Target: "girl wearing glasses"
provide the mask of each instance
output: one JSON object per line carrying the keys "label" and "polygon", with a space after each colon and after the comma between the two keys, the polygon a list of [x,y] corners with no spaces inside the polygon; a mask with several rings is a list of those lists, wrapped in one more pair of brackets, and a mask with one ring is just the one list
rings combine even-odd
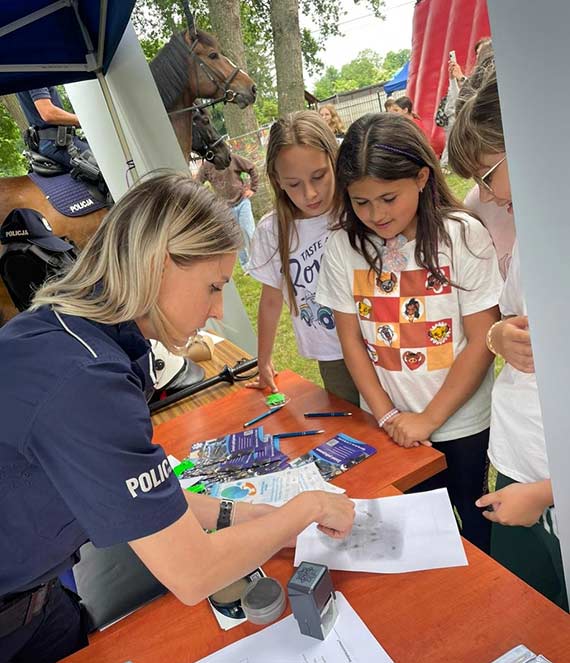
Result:
{"label": "girl wearing glasses", "polygon": [[492,379],[492,355],[485,346],[485,333],[499,317],[497,305],[501,282],[490,236],[480,222],[468,215],[449,190],[436,157],[423,133],[403,116],[389,113],[364,116],[351,125],[341,146],[336,168],[339,229],[329,237],[319,277],[316,301],[333,309],[345,361],[365,403],[383,428],[399,446],[433,445],[446,455],[447,470],[417,487],[422,490],[446,486],[461,519],[463,535],[483,550],[489,549],[490,527],[473,503],[480,494],[485,471],[488,441]]}
{"label": "girl wearing glasses", "polygon": [[[499,303],[504,320],[493,324],[487,332],[486,341],[490,351],[503,357],[506,362],[493,388],[489,458],[498,472],[495,491],[480,498],[476,505],[489,509],[482,514],[492,523],[491,552],[494,558],[561,607],[568,611],[559,542],[557,536],[552,490],[544,440],[544,434],[524,297],[521,286],[518,248],[515,241],[511,262]],[[477,93],[465,103],[458,116],[450,137],[449,154],[451,167],[462,177],[473,177],[478,184],[482,201],[491,201],[512,213],[512,200],[495,70],[491,69]]]}

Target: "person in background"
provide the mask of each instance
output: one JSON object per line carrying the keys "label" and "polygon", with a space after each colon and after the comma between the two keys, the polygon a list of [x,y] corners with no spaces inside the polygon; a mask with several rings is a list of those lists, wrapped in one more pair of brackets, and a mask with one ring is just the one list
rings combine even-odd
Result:
{"label": "person in background", "polygon": [[127,542],[151,573],[184,604],[193,605],[259,566],[315,521],[323,534],[340,539],[351,531],[355,505],[344,495],[313,491],[302,493],[279,508],[222,500],[183,491],[161,446],[152,443],[153,430],[147,400],[153,389],[149,338],[158,339],[171,351],[183,355],[205,319],[223,317],[223,288],[230,281],[243,236],[229,209],[206,189],[193,182],[189,173],[165,173],[141,180],[112,208],[68,272],[45,284],[35,295],[31,309],[17,316],[0,329],[0,390],[3,408],[0,435],[0,468],[10,468],[10,480],[3,480],[0,495],[0,662],[54,663],[89,643],[77,596],[64,589],[57,578],[79,560],[79,548],[89,540],[98,548]]}
{"label": "person in background", "polygon": [[319,114],[325,121],[339,142],[344,137],[346,130],[338,114],[334,105],[330,104],[327,104],[319,108]]}
{"label": "person in background", "polygon": [[491,239],[486,229],[455,200],[441,172],[437,158],[422,132],[410,121],[391,114],[369,114],[352,123],[341,146],[336,168],[338,229],[329,237],[319,277],[317,301],[333,308],[345,361],[370,412],[395,443],[404,447],[432,444],[446,456],[447,469],[419,485],[414,491],[446,487],[462,522],[462,534],[483,551],[489,550],[490,527],[474,504],[483,486],[487,459],[493,355],[485,346],[486,332],[499,317],[497,305],[501,284]]}
{"label": "person in background", "polygon": [[[464,73],[460,65],[455,61],[450,61],[449,66],[449,71],[450,79],[456,80],[459,87],[463,86],[467,79],[467,77]],[[474,51],[477,65],[481,62],[481,52],[486,47],[491,45],[492,41],[490,37],[483,37],[477,41],[474,47]]]}
{"label": "person in background", "polygon": [[89,144],[74,134],[73,127],[80,127],[79,119],[76,114],[65,111],[59,93],[55,87],[45,87],[17,93],[18,100],[30,127],[34,127],[38,134],[39,140],[39,153],[59,163],[69,169],[71,156],[66,145],[57,145],[58,129],[60,126],[68,134],[67,139],[73,142],[81,154],[89,149]]}
{"label": "person in background", "polygon": [[[490,327],[485,340],[490,351],[504,358],[505,364],[497,378],[493,390],[489,458],[497,473],[495,490],[477,500],[476,506],[487,509],[482,513],[492,524],[491,555],[504,566],[562,608],[568,611],[568,605],[548,460],[525,301],[520,275],[521,268],[518,247],[515,241],[511,261],[499,302],[503,319]],[[513,215],[513,207],[496,74],[493,66],[487,72],[482,84],[457,114],[456,123],[450,135],[449,150],[450,164],[456,173],[465,178],[473,177],[479,186],[481,202],[495,204]]]}
{"label": "person in background", "polygon": [[298,350],[303,357],[317,360],[325,389],[355,405],[359,405],[359,394],[346,367],[337,334],[334,315],[330,308],[321,306],[315,298],[322,257],[333,220],[331,212],[335,190],[334,169],[338,147],[333,133],[324,120],[315,111],[301,111],[277,120],[271,127],[266,159],[268,177],[274,194],[275,209],[263,218],[258,225],[253,239],[251,257],[247,272],[263,285],[258,311],[258,356],[259,378],[247,386],[253,388],[277,390],[274,367],[271,360],[277,328],[284,301],[290,310]]}
{"label": "person in background", "polygon": [[396,112],[403,115],[414,122],[427,137],[427,135],[425,127],[419,115],[413,111],[413,101],[407,96],[402,96],[395,100],[395,106],[391,110],[392,112]]}
{"label": "person in background", "polygon": [[396,100],[392,97],[388,97],[385,102],[384,104],[385,112],[400,112],[399,106],[395,108],[396,104]]}
{"label": "person in background", "polygon": [[[256,193],[259,183],[259,179],[256,167],[251,161],[232,152],[230,165],[225,170],[217,170],[211,162],[203,161],[197,175],[197,180],[201,183],[209,182],[215,193],[229,205],[244,235],[244,245],[239,254],[240,265],[244,271],[249,260],[249,247],[255,231],[255,222],[250,198]],[[244,176],[248,177],[248,181],[244,181]]]}

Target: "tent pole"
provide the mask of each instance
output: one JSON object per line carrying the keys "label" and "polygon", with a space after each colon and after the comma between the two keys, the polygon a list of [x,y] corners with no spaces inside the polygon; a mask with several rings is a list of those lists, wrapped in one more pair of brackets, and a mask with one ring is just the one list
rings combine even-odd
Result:
{"label": "tent pole", "polygon": [[[76,0],[72,4],[78,24],[88,51],[86,58],[87,63],[93,65],[93,69],[99,82],[114,128],[120,143],[128,170],[132,175],[134,183],[140,178],[135,163],[118,115],[116,109],[113,99],[99,63],[102,58],[101,52],[95,54],[92,42],[88,32],[79,13]],[[106,0],[101,0],[100,7],[100,26],[106,22],[102,15],[106,16],[107,4]],[[100,34],[99,45],[100,49],[104,41]]]}
{"label": "tent pole", "polygon": [[111,94],[106,80],[101,71],[97,71],[97,76],[105,101],[107,107],[124,155],[126,164],[132,174],[134,183],[140,178],[129,146],[124,132]]}

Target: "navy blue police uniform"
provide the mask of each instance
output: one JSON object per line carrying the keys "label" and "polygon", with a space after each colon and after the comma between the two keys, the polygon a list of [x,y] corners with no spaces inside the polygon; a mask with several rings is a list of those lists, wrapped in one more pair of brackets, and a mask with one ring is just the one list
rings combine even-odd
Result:
{"label": "navy blue police uniform", "polygon": [[[0,330],[0,388],[3,424],[0,428],[0,510],[3,520],[0,529],[0,661],[55,661],[87,644],[76,601],[62,589],[56,578],[77,561],[78,548],[89,540],[98,548],[149,536],[178,520],[187,509],[187,503],[162,448],[152,443],[152,426],[146,400],[152,388],[149,345],[134,322],[108,326],[75,316],[62,315],[44,306],[36,311],[19,314]],[[53,631],[59,627],[62,631],[59,637]]]}
{"label": "navy blue police uniform", "polygon": [[[55,135],[51,138],[42,138],[42,134],[43,130],[53,130],[54,135],[58,125],[51,124],[43,120],[35,105],[35,101],[42,99],[49,99],[53,105],[63,109],[63,105],[59,93],[55,87],[44,87],[16,93],[25,116],[30,126],[35,126],[40,132],[39,149],[39,153],[54,160],[70,169],[70,156],[66,147],[57,147],[55,140]],[[90,148],[88,143],[74,135],[72,140],[81,153]]]}

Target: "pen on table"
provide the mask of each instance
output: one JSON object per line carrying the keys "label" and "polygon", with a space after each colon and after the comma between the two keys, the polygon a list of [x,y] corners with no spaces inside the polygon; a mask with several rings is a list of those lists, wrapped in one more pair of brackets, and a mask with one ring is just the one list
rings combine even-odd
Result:
{"label": "pen on table", "polygon": [[307,418],[334,417],[339,417],[352,416],[352,412],[340,411],[334,411],[330,412],[312,412],[304,413],[304,417]]}
{"label": "pen on table", "polygon": [[314,435],[324,433],[324,430],[309,430],[294,432],[287,432],[283,433],[273,434],[273,438],[281,438],[279,439],[287,438]]}
{"label": "pen on table", "polygon": [[283,404],[270,409],[254,418],[244,423],[242,427],[247,427],[269,416],[280,409],[285,405]]}

